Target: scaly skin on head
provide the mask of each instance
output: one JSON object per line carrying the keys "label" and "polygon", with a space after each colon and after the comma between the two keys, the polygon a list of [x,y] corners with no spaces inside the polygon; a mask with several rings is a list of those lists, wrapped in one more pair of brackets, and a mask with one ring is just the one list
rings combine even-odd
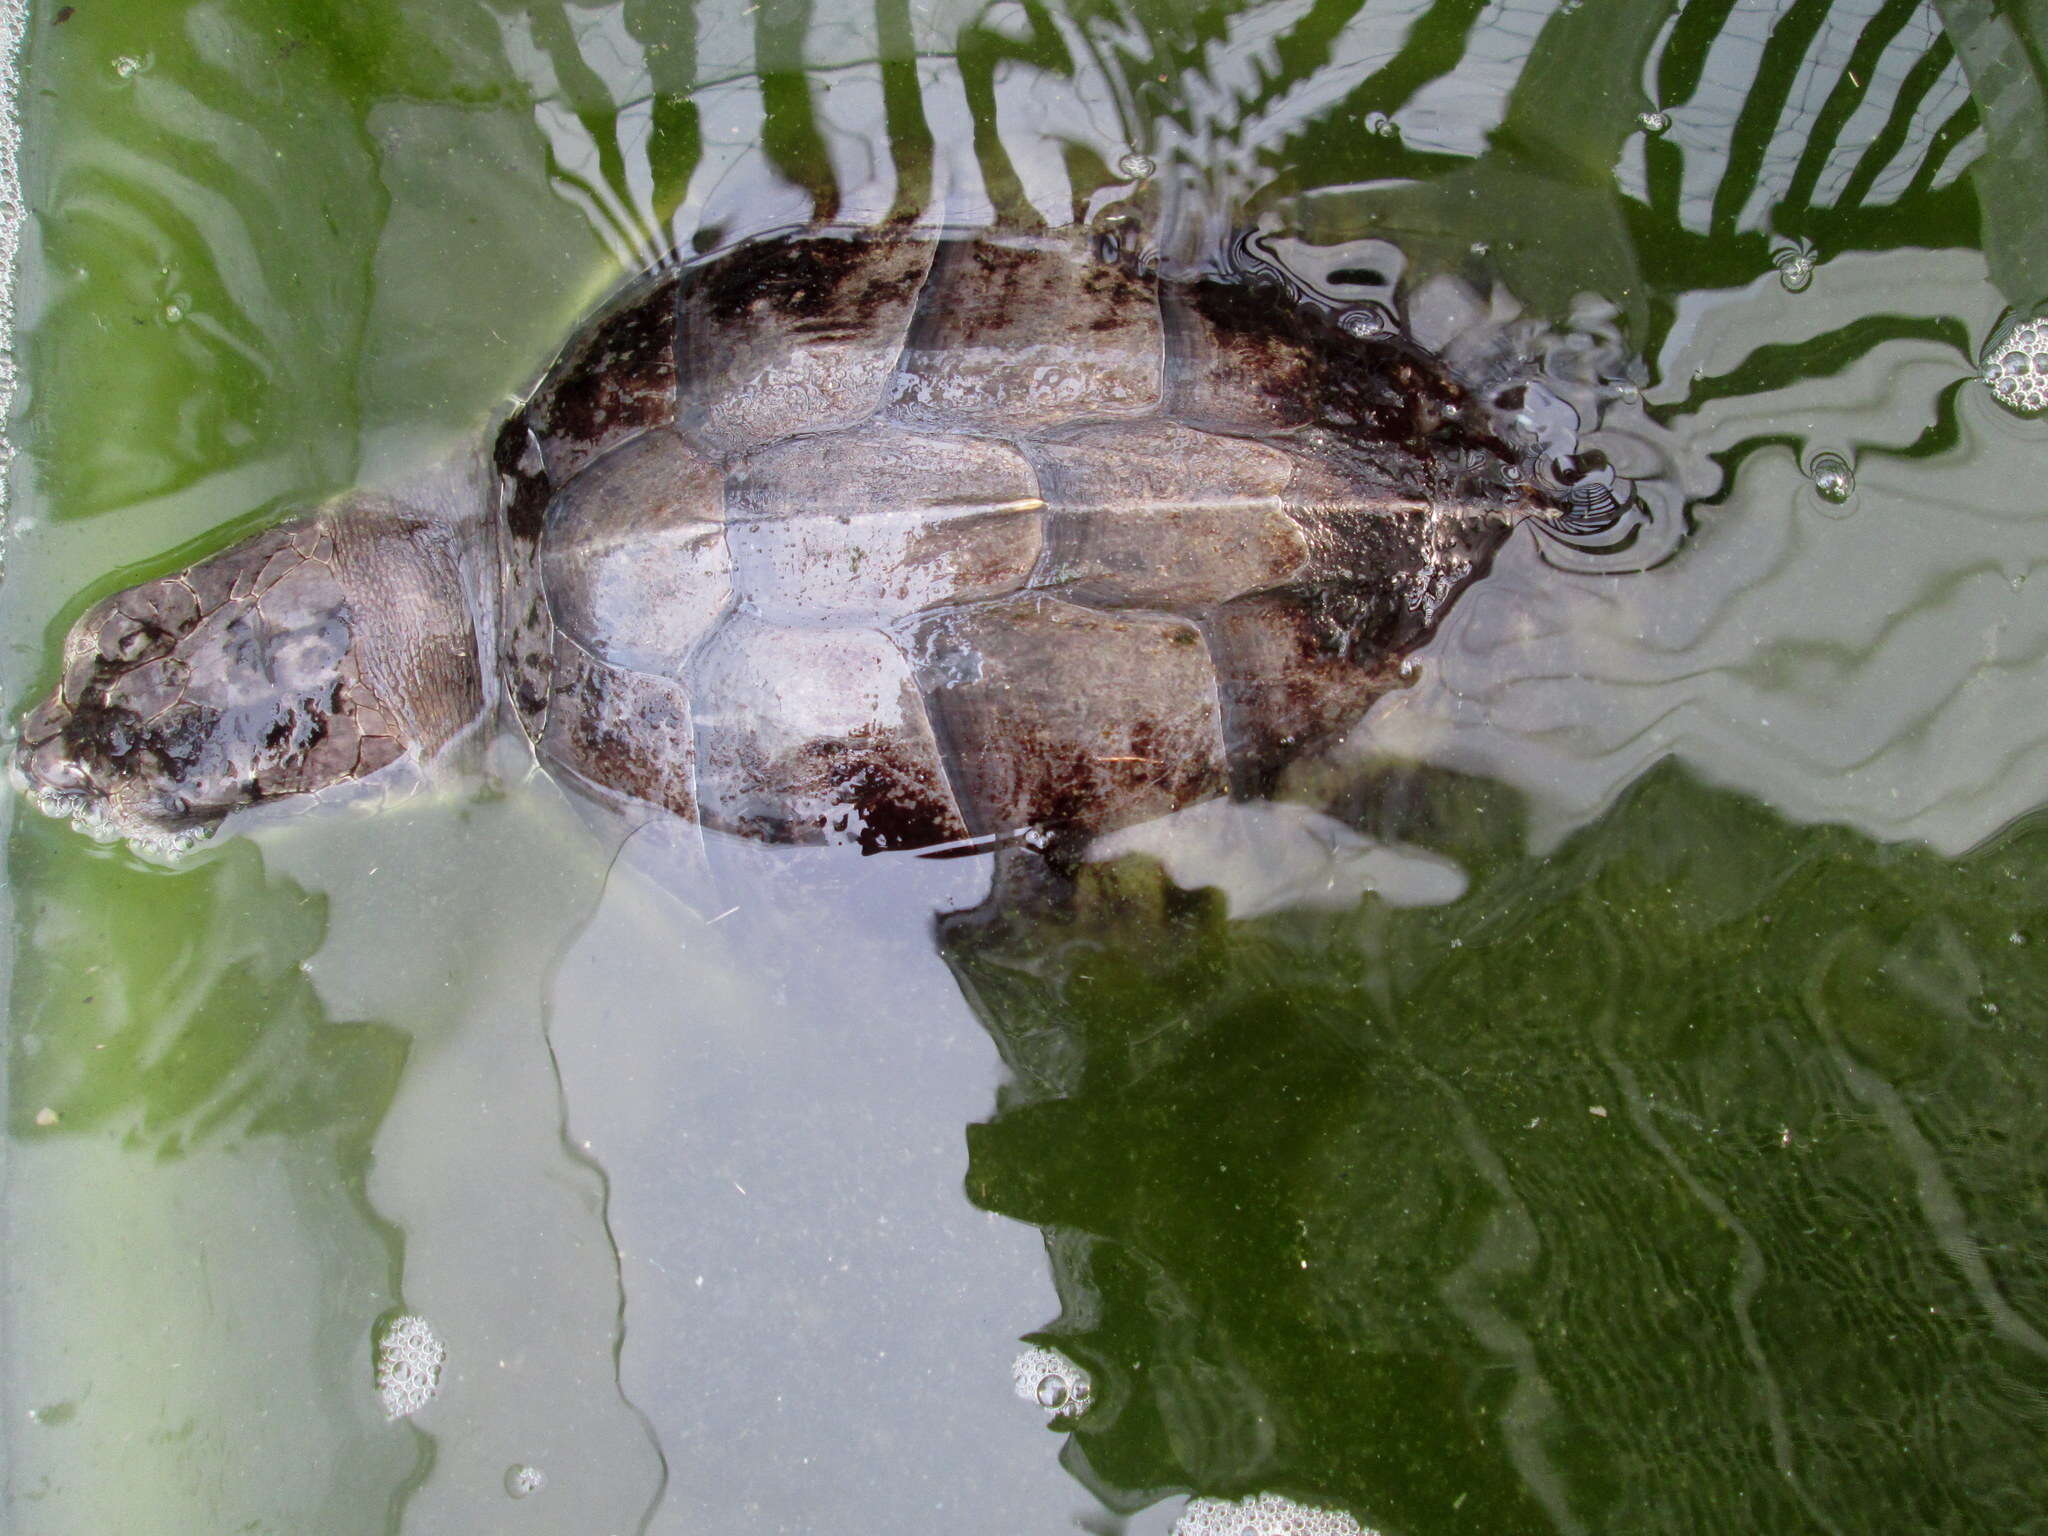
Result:
{"label": "scaly skin on head", "polygon": [[[358,623],[367,603],[389,602],[389,588],[440,596],[437,584],[408,569],[434,548],[401,518],[367,519],[356,509],[340,530],[327,512],[281,524],[179,573],[133,587],[93,606],[72,626],[58,689],[25,717],[12,767],[17,784],[43,809],[95,834],[159,852],[175,852],[199,840],[233,810],[362,779],[413,751],[430,752],[445,742],[444,711],[428,715],[413,700],[387,699],[372,679],[396,676],[391,637]],[[454,614],[421,615],[443,658],[467,651],[467,687],[458,664],[454,691],[479,706],[474,635],[458,603]],[[367,578],[380,578],[387,591],[371,595]]]}

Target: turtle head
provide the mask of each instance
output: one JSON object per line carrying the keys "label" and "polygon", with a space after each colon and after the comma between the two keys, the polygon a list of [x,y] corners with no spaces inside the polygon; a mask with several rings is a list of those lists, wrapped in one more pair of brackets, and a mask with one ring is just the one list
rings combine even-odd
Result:
{"label": "turtle head", "polygon": [[[453,730],[441,728],[447,702],[479,712],[474,634],[465,623],[436,623],[423,612],[418,547],[399,537],[342,531],[324,514],[275,527],[180,572],[121,591],[91,607],[68,632],[60,683],[23,721],[13,766],[16,782],[41,808],[97,834],[163,852],[190,846],[236,809],[359,780],[413,751],[436,749]],[[454,678],[454,699],[390,697],[421,679],[402,662],[420,647],[422,629]],[[392,609],[410,610],[410,622],[393,622]]]}

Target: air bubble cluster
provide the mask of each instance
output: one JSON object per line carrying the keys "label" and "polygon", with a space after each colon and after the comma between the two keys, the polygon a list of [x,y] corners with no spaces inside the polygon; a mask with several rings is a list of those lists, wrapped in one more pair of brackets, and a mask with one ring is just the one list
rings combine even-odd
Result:
{"label": "air bubble cluster", "polygon": [[1637,120],[1645,132],[1652,134],[1662,134],[1670,129],[1671,121],[1669,115],[1661,111],[1648,111],[1640,114]]}
{"label": "air bubble cluster", "polygon": [[116,821],[103,804],[78,791],[37,788],[26,791],[25,798],[44,814],[59,819],[68,819],[75,830],[101,844],[124,842],[135,852],[145,858],[174,862],[207,841],[208,830],[197,828],[167,831]]}
{"label": "air bubble cluster", "polygon": [[1840,506],[1849,501],[1855,490],[1855,478],[1853,468],[1845,457],[1829,450],[1815,455],[1807,469],[1808,476],[1820,496],[1831,505]]}
{"label": "air bubble cluster", "polygon": [[1093,1400],[1093,1384],[1088,1372],[1059,1351],[1045,1348],[1034,1348],[1019,1355],[1013,1363],[1013,1384],[1018,1397],[1037,1404],[1050,1417],[1077,1417],[1087,1411]]}
{"label": "air bubble cluster", "polygon": [[2037,317],[2020,321],[2001,333],[1984,353],[1981,377],[2001,404],[2018,413],[2032,415],[2048,410],[2048,317]]}
{"label": "air bubble cluster", "polygon": [[1191,1500],[1173,1526],[1173,1536],[1376,1536],[1342,1511],[1301,1504],[1278,1494],[1264,1493],[1236,1501],[1202,1498]]}
{"label": "air bubble cluster", "polygon": [[424,1318],[413,1314],[400,1314],[389,1323],[378,1340],[376,1386],[388,1419],[394,1420],[415,1414],[437,1395],[440,1375],[447,1354],[446,1347]]}

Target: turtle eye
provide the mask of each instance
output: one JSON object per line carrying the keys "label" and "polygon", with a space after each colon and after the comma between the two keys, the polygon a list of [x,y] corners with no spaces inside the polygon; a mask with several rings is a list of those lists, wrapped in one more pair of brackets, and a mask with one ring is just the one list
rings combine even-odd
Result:
{"label": "turtle eye", "polygon": [[137,652],[138,626],[124,615],[116,614],[108,619],[101,627],[97,637],[97,649],[103,659],[114,661],[131,660]]}
{"label": "turtle eye", "polygon": [[168,639],[155,626],[118,612],[109,617],[99,630],[97,645],[100,656],[107,661],[132,664],[159,650],[168,649]]}

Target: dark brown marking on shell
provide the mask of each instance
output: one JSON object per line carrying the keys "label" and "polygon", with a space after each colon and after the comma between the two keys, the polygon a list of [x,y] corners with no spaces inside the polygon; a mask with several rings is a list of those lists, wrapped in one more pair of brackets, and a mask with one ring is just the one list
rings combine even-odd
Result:
{"label": "dark brown marking on shell", "polygon": [[[967,833],[948,789],[928,763],[889,749],[879,740],[871,744],[858,739],[832,772],[838,794],[854,815],[855,836],[863,853],[912,850],[962,839]],[[845,831],[844,824],[832,830]]]}
{"label": "dark brown marking on shell", "polygon": [[1102,261],[1084,235],[1064,234],[994,236],[948,241],[941,249],[907,338],[888,409],[893,419],[917,428],[1027,434],[1064,422],[1140,415],[1155,409],[1162,398],[1164,357],[1155,276],[1123,260]]}
{"label": "dark brown marking on shell", "polygon": [[1252,595],[1223,605],[1202,622],[1216,664],[1218,698],[1230,747],[1231,792],[1245,797],[1270,794],[1286,767],[1333,743],[1353,728],[1381,696],[1403,685],[1400,668],[1405,658],[1428,639],[1461,590],[1483,575],[1513,524],[1496,518],[1449,519],[1429,512],[1363,514],[1304,517],[1314,546],[1318,581],[1302,589]]}
{"label": "dark brown marking on shell", "polygon": [[600,453],[649,428],[676,420],[678,380],[676,358],[678,280],[672,273],[642,278],[582,333],[537,392],[527,413],[553,482],[558,485]]}
{"label": "dark brown marking on shell", "polygon": [[521,410],[503,425],[494,442],[493,465],[499,481],[500,513],[505,527],[514,537],[531,545],[540,535],[551,494],[551,481],[545,470],[525,412]]}
{"label": "dark brown marking on shell", "polygon": [[693,447],[719,461],[803,434],[851,426],[874,414],[890,380],[931,262],[935,242],[919,236],[822,234],[749,243],[706,263],[691,274],[682,293],[678,328],[679,372],[684,396],[680,427]]}
{"label": "dark brown marking on shell", "polygon": [[557,679],[539,746],[544,756],[608,791],[691,819],[698,813],[694,782],[694,727],[685,690],[678,682],[608,665],[566,640],[561,641],[551,674]]}
{"label": "dark brown marking on shell", "polygon": [[1514,525],[1508,518],[1487,516],[1449,517],[1433,510],[1394,513],[1314,511],[1296,513],[1310,540],[1315,578],[1304,582],[1296,600],[1315,620],[1325,648],[1355,657],[1404,655],[1425,641],[1456,595],[1485,571]]}
{"label": "dark brown marking on shell", "polygon": [[930,618],[917,636],[915,661],[968,831],[985,837],[1033,826],[1055,833],[1104,831],[1192,804],[1226,788],[1225,761],[1215,705],[1213,668],[1199,632],[1184,621],[1152,614],[1110,614],[1034,595],[964,608]]}
{"label": "dark brown marking on shell", "polygon": [[1161,300],[1167,352],[1167,412],[1191,424],[1237,431],[1266,432],[1305,426],[1315,419],[1318,402],[1313,390],[1317,364],[1315,349],[1305,336],[1275,324],[1275,300],[1256,305],[1243,302],[1243,285],[1210,281],[1161,283]]}
{"label": "dark brown marking on shell", "polygon": [[914,298],[923,280],[923,271],[880,273],[871,257],[882,241],[830,235],[796,239],[752,241],[707,263],[693,277],[692,305],[714,323],[759,322],[774,316],[786,321],[796,335],[813,338],[859,339]]}
{"label": "dark brown marking on shell", "polygon": [[[1470,493],[1475,482],[1506,504],[1535,506],[1526,492],[1509,492],[1482,472],[1517,462],[1513,450],[1489,429],[1469,393],[1436,359],[1399,334],[1360,339],[1343,332],[1331,314],[1258,284],[1203,277],[1179,284],[1168,312],[1175,364],[1189,365],[1180,402],[1199,415],[1246,409],[1253,415],[1271,412],[1271,421],[1245,420],[1238,429],[1313,425],[1342,441],[1357,455],[1360,472],[1426,496],[1449,498]],[[1204,366],[1228,376],[1205,397],[1199,388]]]}
{"label": "dark brown marking on shell", "polygon": [[726,767],[732,783],[730,798],[735,809],[721,814],[707,807],[706,823],[739,835],[773,843],[796,844],[853,841],[866,853],[916,849],[959,840],[967,834],[948,791],[933,769],[893,731],[865,726],[844,737],[813,739],[794,751],[770,758],[750,747],[741,748]]}
{"label": "dark brown marking on shell", "polygon": [[[1031,249],[988,241],[958,241],[946,247],[933,285],[934,303],[929,316],[920,316],[919,331],[943,327],[945,344],[971,346],[1002,340],[1022,316],[1026,300],[1043,296],[1044,280],[1036,281],[1047,257]],[[938,302],[953,287],[973,301],[955,306]],[[1097,315],[1095,320],[1111,319],[1106,315]]]}
{"label": "dark brown marking on shell", "polygon": [[541,642],[552,634],[553,627],[539,593],[529,593],[506,636],[509,643],[501,649],[500,658],[510,685],[508,692],[516,711],[529,734],[538,738],[544,725],[553,679],[554,658],[551,650],[540,650]]}
{"label": "dark brown marking on shell", "polygon": [[891,635],[859,625],[780,625],[740,613],[707,641],[690,662],[691,687],[696,708],[700,812],[707,825],[775,841],[900,843],[912,835],[948,840],[964,834],[942,775],[940,752],[910,665]]}
{"label": "dark brown marking on shell", "polygon": [[538,557],[553,485],[529,422],[530,411],[521,411],[507,422],[495,439],[493,461],[498,477],[501,533],[496,633],[498,674],[516,714],[531,739],[540,740],[544,729],[554,667],[554,625],[541,586]]}

